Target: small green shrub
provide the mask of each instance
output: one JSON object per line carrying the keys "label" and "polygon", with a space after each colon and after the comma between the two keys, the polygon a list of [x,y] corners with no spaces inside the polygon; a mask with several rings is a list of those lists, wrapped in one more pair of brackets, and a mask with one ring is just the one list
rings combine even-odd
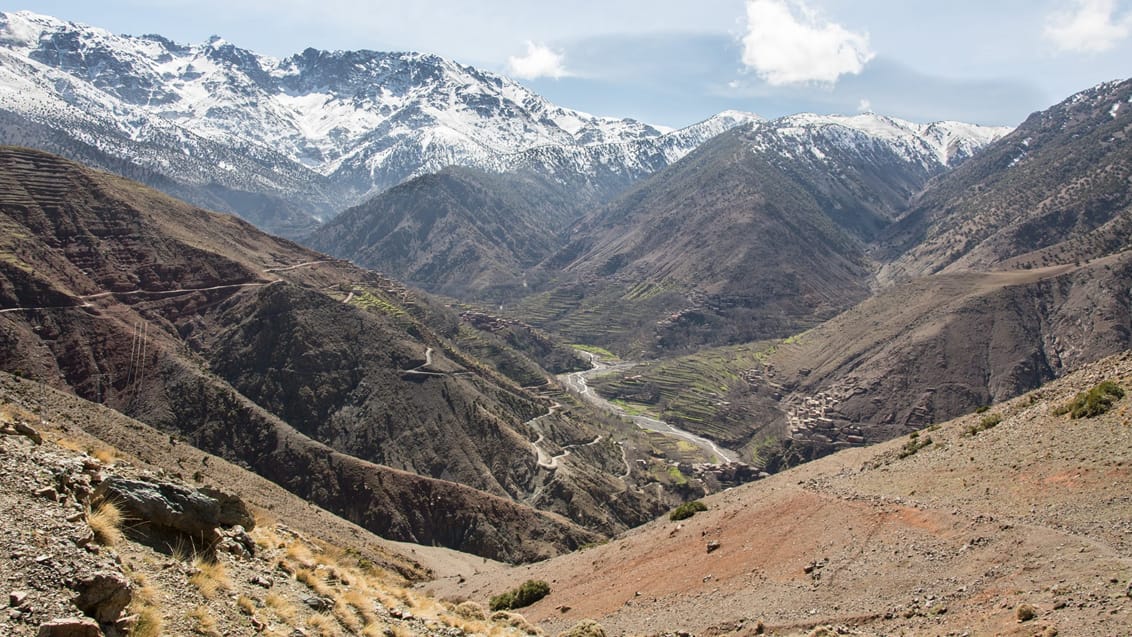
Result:
{"label": "small green shrub", "polygon": [[913,432],[910,436],[909,441],[905,443],[898,455],[900,459],[906,458],[916,453],[921,449],[934,443],[930,436],[919,437],[918,432]]}
{"label": "small green shrub", "polygon": [[1001,423],[1003,418],[999,413],[993,413],[983,417],[977,425],[972,425],[966,429],[966,434],[972,436],[976,435],[978,433],[994,427]]}
{"label": "small green shrub", "polygon": [[1104,381],[1087,391],[1078,393],[1074,399],[1054,410],[1055,415],[1069,414],[1072,419],[1085,418],[1091,418],[1107,412],[1115,401],[1124,397],[1124,390],[1118,385],[1111,381]]}
{"label": "small green shrub", "polygon": [[669,514],[670,520],[675,521],[683,520],[691,517],[698,512],[707,510],[707,506],[698,500],[693,500],[680,505]]}
{"label": "small green shrub", "polygon": [[492,597],[489,601],[489,606],[492,611],[508,610],[520,608],[533,604],[550,593],[550,588],[547,582],[540,580],[528,580],[515,589]]}

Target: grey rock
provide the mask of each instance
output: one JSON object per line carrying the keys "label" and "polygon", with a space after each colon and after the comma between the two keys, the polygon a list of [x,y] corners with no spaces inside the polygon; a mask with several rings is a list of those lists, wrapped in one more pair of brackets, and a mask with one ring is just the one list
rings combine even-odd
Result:
{"label": "grey rock", "polygon": [[43,443],[43,439],[40,433],[36,429],[25,423],[18,421],[12,424],[15,431],[21,435],[25,436],[32,440],[36,445],[40,445]]}
{"label": "grey rock", "polygon": [[322,597],[313,596],[302,599],[304,603],[313,610],[317,612],[321,612],[326,611],[333,607],[333,601]]}
{"label": "grey rock", "polygon": [[244,502],[237,497],[214,489],[196,489],[173,483],[157,483],[112,477],[103,481],[95,491],[95,498],[112,500],[127,513],[151,524],[195,535],[203,536],[220,526],[229,527],[238,525],[250,530],[255,527],[254,517]]}
{"label": "grey rock", "polygon": [[12,591],[9,596],[9,605],[12,607],[17,607],[23,604],[27,600],[29,593],[25,591]]}

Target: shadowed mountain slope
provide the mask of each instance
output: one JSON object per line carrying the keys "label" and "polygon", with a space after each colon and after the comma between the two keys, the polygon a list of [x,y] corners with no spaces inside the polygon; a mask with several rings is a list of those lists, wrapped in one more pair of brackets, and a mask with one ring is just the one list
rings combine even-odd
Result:
{"label": "shadowed mountain slope", "polygon": [[[0,314],[1,368],[37,379],[107,405],[260,472],[301,495],[392,538],[447,545],[511,560],[536,559],[646,520],[665,506],[668,496],[627,487],[622,451],[610,441],[545,468],[534,440],[561,445],[603,438],[591,425],[562,410],[554,415],[555,428],[542,432],[533,420],[548,411],[547,403],[463,352],[450,340],[460,329],[458,317],[390,280],[261,233],[235,218],[202,211],[130,182],[33,151],[3,147],[0,151]],[[522,502],[570,515],[593,531],[563,517],[534,510]],[[434,508],[405,505],[419,498]]]}
{"label": "shadowed mountain slope", "polygon": [[493,174],[471,169],[448,168],[437,174],[424,176],[393,188],[363,204],[347,210],[303,240],[306,245],[345,258],[364,267],[394,274],[406,282],[446,296],[496,301],[496,294],[514,295],[523,288],[528,272],[556,249],[556,235],[579,215],[582,202],[568,194],[563,186],[532,174]]}

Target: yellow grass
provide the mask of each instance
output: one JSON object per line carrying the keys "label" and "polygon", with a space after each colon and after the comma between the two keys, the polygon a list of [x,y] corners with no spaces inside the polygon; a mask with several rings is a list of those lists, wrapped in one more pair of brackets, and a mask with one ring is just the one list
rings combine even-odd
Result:
{"label": "yellow grass", "polygon": [[120,509],[113,501],[103,500],[93,508],[88,510],[86,516],[88,524],[94,534],[95,540],[104,546],[114,546],[121,542],[123,536],[121,527],[123,520],[123,515]]}
{"label": "yellow grass", "polygon": [[369,626],[378,622],[378,617],[374,609],[374,599],[364,591],[358,588],[353,588],[345,593],[342,597],[343,601],[354,608],[361,616],[365,626]]}
{"label": "yellow grass", "polygon": [[90,451],[90,455],[104,465],[113,465],[117,460],[116,451],[108,447],[97,447]]}
{"label": "yellow grass", "polygon": [[275,592],[271,592],[266,595],[264,602],[267,607],[271,609],[280,622],[291,625],[295,622],[298,612],[297,607],[289,600],[281,594]]}
{"label": "yellow grass", "polygon": [[337,621],[334,617],[324,613],[316,613],[307,618],[307,624],[311,629],[315,630],[320,637],[336,637],[341,634]]}
{"label": "yellow grass", "polygon": [[129,637],[158,637],[162,634],[163,624],[163,617],[159,609],[158,592],[143,573],[133,571],[130,575],[134,585],[134,593],[129,612],[137,615],[137,620],[130,630]]}
{"label": "yellow grass", "polygon": [[251,616],[255,616],[256,605],[255,601],[251,598],[245,595],[240,595],[237,600],[237,605],[241,612],[246,615]]}
{"label": "yellow grass", "polygon": [[193,562],[195,572],[190,576],[189,580],[200,592],[207,599],[213,599],[221,590],[230,590],[231,582],[228,577],[226,569],[223,563],[217,560],[211,561],[198,556]]}
{"label": "yellow grass", "polygon": [[188,613],[188,617],[196,622],[196,631],[207,635],[216,634],[218,623],[216,619],[205,606],[198,606]]}
{"label": "yellow grass", "polygon": [[362,630],[363,626],[363,621],[359,619],[358,615],[353,606],[340,597],[334,601],[335,603],[332,612],[334,616],[350,634],[356,634]]}

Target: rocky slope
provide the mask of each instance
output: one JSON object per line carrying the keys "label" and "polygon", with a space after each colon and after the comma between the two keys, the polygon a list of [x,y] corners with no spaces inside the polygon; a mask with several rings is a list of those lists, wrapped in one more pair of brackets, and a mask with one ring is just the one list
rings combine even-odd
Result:
{"label": "rocky slope", "polygon": [[154,636],[159,635],[373,635],[387,632],[405,635],[523,634],[524,619],[508,613],[491,616],[476,604],[445,604],[410,588],[429,574],[407,548],[382,539],[296,497],[267,480],[118,413],[28,381],[0,373],[0,475],[0,511],[21,523],[4,527],[0,540],[6,558],[0,566],[0,582],[9,593],[9,611],[0,617],[0,631],[11,636],[114,635]]}
{"label": "rocky slope", "polygon": [[1128,181],[1132,172],[1132,151],[1127,139],[1132,132],[1132,80],[1107,83],[1078,94],[1049,109],[1032,115],[1014,132],[929,188],[879,242],[874,255],[884,264],[877,276],[882,285],[936,272],[1040,267],[1049,264],[1078,262],[1101,257],[1128,246],[1130,205]]}
{"label": "rocky slope", "polygon": [[[643,445],[630,427],[588,415],[584,406],[553,405],[460,349],[461,328],[457,316],[392,281],[266,235],[236,219],[196,209],[138,185],[36,151],[0,148],[0,314],[1,368],[46,382],[109,406],[251,468],[289,489],[388,537],[450,546],[506,559],[525,560],[545,556],[647,520],[677,496],[652,487],[648,475],[626,470],[626,446]],[[542,456],[585,441],[587,447],[552,464]],[[496,352],[509,350],[501,339]]]}
{"label": "rocky slope", "polygon": [[1100,417],[1074,419],[1056,412],[1078,394],[1108,380],[1132,389],[1132,358],[1126,353],[1083,367],[1079,372],[980,414],[972,414],[871,448],[848,450],[703,500],[709,510],[682,522],[660,519],[603,545],[525,568],[485,570],[470,577],[440,572],[434,586],[439,594],[482,600],[489,593],[533,577],[551,582],[552,593],[524,613],[550,632],[586,616],[599,620],[610,633],[651,634],[685,631],[692,634],[865,635],[916,634],[1121,634],[1130,623],[1132,503],[1125,488],[1129,471],[1132,416],[1126,396]]}
{"label": "rocky slope", "polygon": [[1132,347],[1128,289],[1132,274],[1132,254],[1126,251],[1084,266],[1069,265],[1007,272],[934,275],[883,290],[838,317],[788,339],[712,350],[629,369],[591,383],[602,394],[627,401],[683,428],[743,450],[744,460],[772,470],[806,461],[843,448],[884,441],[1029,391],[1098,359]]}
{"label": "rocky slope", "polygon": [[217,38],[201,45],[181,45],[158,36],[124,36],[27,12],[0,16],[0,106],[2,142],[38,147],[111,170],[128,169],[129,175],[202,205],[220,204],[271,231],[297,235],[346,207],[414,176],[436,172],[453,164],[500,172],[525,168],[570,182],[577,196],[609,197],[641,177],[671,163],[708,138],[754,116],[732,112],[670,134],[639,122],[596,117],[554,105],[510,80],[428,54],[307,50],[281,60],[259,55]]}

